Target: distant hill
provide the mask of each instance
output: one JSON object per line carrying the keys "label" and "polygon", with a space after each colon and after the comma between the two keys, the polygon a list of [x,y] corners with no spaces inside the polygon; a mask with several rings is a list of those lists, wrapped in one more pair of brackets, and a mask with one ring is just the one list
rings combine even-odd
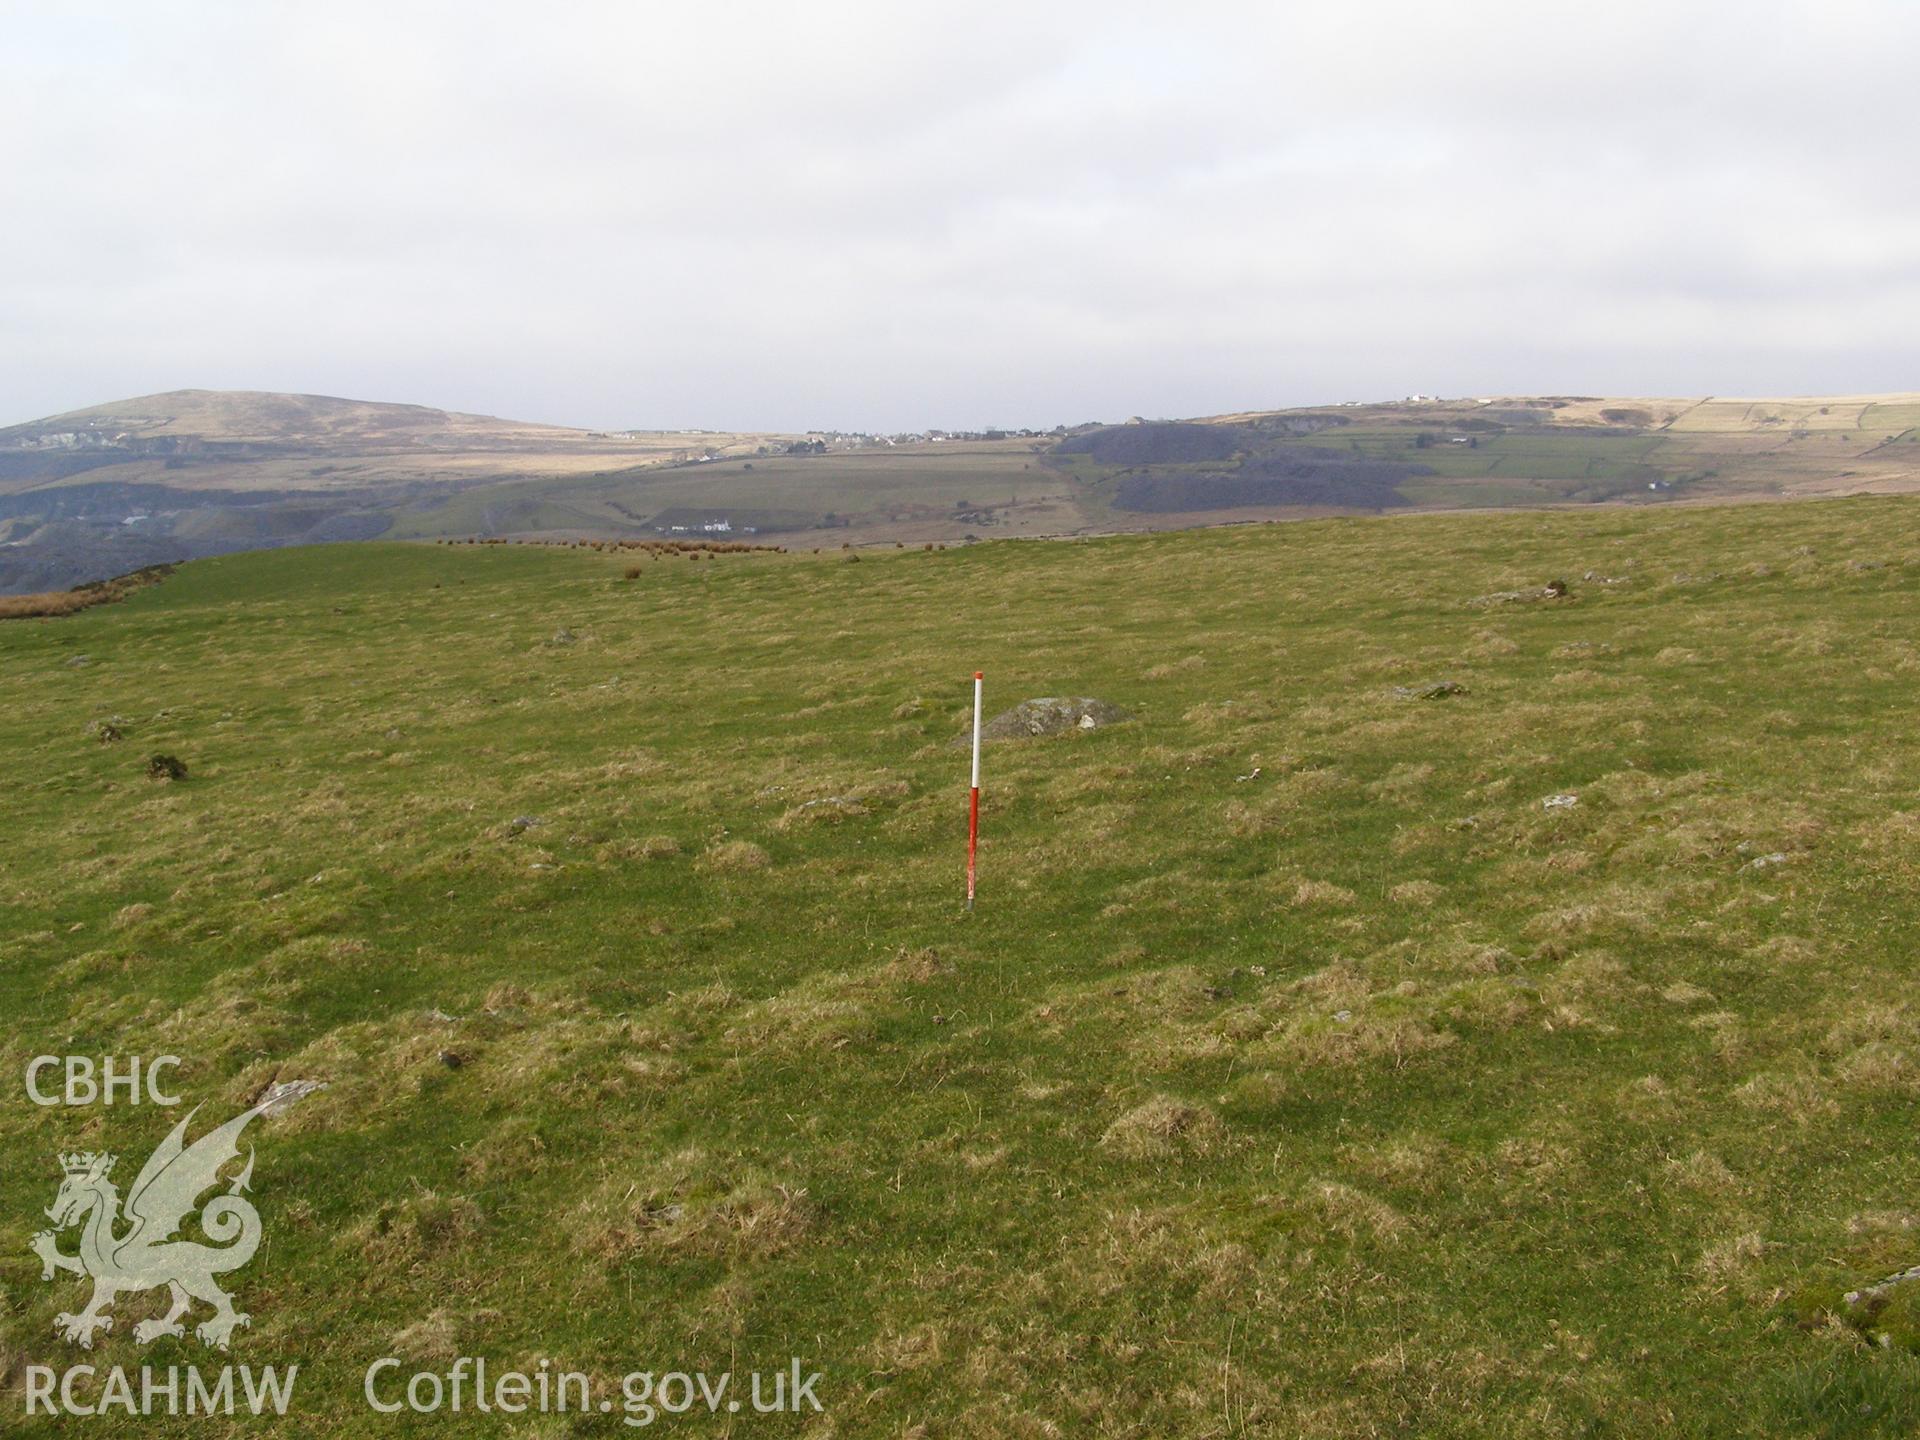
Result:
{"label": "distant hill", "polygon": [[1350,511],[1411,507],[1427,509],[1760,498],[1920,490],[1920,394],[1789,399],[1541,397],[1424,399],[1218,416],[1204,422],[1148,421],[1084,429],[1059,443],[1054,454],[1113,511],[1195,523],[1205,519],[1272,518],[1311,507]]}
{"label": "distant hill", "polygon": [[262,546],[371,538],[388,532],[409,507],[437,505],[476,485],[585,477],[775,448],[781,437],[640,431],[598,432],[452,412],[423,406],[268,392],[184,390],[123,400],[0,428],[0,592],[69,586],[149,563]]}
{"label": "distant hill", "polygon": [[180,390],[105,404],[0,429],[0,450],[37,438],[56,443],[59,435],[83,436],[87,445],[105,445],[188,439],[206,442],[320,446],[341,444],[460,445],[563,436],[580,433],[488,417],[455,413],[424,406],[361,401],[325,396],[245,391]]}
{"label": "distant hill", "polygon": [[1150,529],[1370,511],[1745,499],[1920,490],[1920,394],[1794,398],[1518,396],[1404,400],[1033,431],[771,434],[580,430],[404,405],[285,393],[188,390],[124,400],[0,429],[0,593],[75,584],[153,563],[238,549],[352,539],[644,537],[686,531],[777,534],[789,545],[944,541]]}
{"label": "distant hill", "polygon": [[181,489],[332,489],[407,479],[451,480],[498,475],[504,465],[517,473],[567,473],[731,451],[746,437],[698,432],[600,432],[451,412],[423,406],[268,392],[184,390],[120,401],[0,428],[0,493],[9,493],[101,470],[116,472],[93,479],[162,484]]}

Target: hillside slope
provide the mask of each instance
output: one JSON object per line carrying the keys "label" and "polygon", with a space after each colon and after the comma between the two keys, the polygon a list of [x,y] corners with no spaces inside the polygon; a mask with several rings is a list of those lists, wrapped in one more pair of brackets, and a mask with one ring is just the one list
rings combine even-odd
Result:
{"label": "hillside slope", "polygon": [[524,437],[567,438],[568,430],[417,406],[275,392],[180,390],[99,405],[0,430],[0,449],[34,437],[46,442],[70,434],[83,446],[172,438],[212,443],[275,443],[440,444],[498,442]]}
{"label": "hillside slope", "polygon": [[[159,484],[182,490],[341,489],[372,478],[390,481],[411,478],[454,479],[469,473],[499,475],[504,454],[528,473],[562,473],[723,449],[737,437],[700,433],[596,432],[443,411],[429,407],[280,393],[184,390],[106,404],[0,429],[0,493],[27,489],[85,472],[94,481]],[[380,461],[372,471],[352,462]]]}
{"label": "hillside slope", "polygon": [[1339,406],[1032,432],[771,435],[582,431],[326,397],[188,391],[127,401],[0,431],[0,593],[97,578],[149,562],[251,547],[372,538],[644,538],[708,532],[774,538],[802,547],[1088,534],[1393,510],[1762,499],[1920,490],[1920,395],[1773,400],[1516,397]]}
{"label": "hillside slope", "polygon": [[[299,1365],[300,1428],[334,1436],[387,1433],[361,1396],[374,1357],[443,1373],[454,1354],[585,1370],[616,1401],[625,1371],[820,1369],[818,1435],[1909,1435],[1920,1422],[1920,1297],[1900,1287],[1863,1309],[1842,1295],[1920,1260],[1911,1118],[1920,1087],[1920,1015],[1912,996],[1920,741],[1902,720],[1920,663],[1920,550],[1908,500],[1868,498],[1793,505],[1351,519],[1031,546],[655,560],[543,548],[350,545],[200,561],[116,606],[0,628],[0,787],[11,829],[0,889],[0,1068],[46,1053],[182,1056],[176,1087],[212,1123],[288,1079],[329,1086],[254,1130],[253,1192],[271,1244],[232,1283],[253,1323],[233,1339],[235,1363]],[[38,1109],[16,1095],[0,1112],[0,1385],[78,1354],[52,1328],[83,1292],[29,1254],[68,1149],[111,1149],[136,1166],[176,1118],[148,1107]],[[979,667],[994,710],[1034,695],[1099,695],[1135,718],[1088,733],[988,750],[980,909],[960,910],[968,675]],[[126,1297],[90,1364],[210,1364],[193,1341],[132,1342],[154,1299]],[[186,780],[147,779],[153,753],[184,761]],[[477,1434],[528,1433],[499,1414],[463,1420]],[[157,1417],[142,1433],[188,1434],[202,1421]]]}
{"label": "hillside slope", "polygon": [[1409,506],[1427,509],[1803,497],[1818,494],[1911,493],[1920,482],[1920,395],[1783,400],[1693,400],[1518,397],[1418,401],[1220,416],[1201,424],[1136,423],[1075,434],[1057,447],[1064,465],[1123,520],[1131,515],[1172,515],[1179,524],[1232,512],[1245,518],[1279,518],[1306,505],[1357,511]]}
{"label": "hillside slope", "polygon": [[593,432],[401,405],[305,395],[187,390],[117,402],[0,429],[0,593],[75,584],[147,563],[263,546],[375,537],[393,530],[396,516],[413,505],[438,505],[476,485],[633,471],[735,452],[756,453],[769,439],[705,432]]}

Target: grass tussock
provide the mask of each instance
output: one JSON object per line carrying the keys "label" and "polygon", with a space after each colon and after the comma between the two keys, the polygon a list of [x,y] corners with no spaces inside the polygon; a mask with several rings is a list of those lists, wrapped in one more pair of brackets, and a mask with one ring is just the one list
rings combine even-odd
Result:
{"label": "grass tussock", "polygon": [[1216,1115],[1209,1108],[1163,1095],[1151,1098],[1116,1118],[1101,1135],[1100,1145],[1109,1152],[1130,1159],[1162,1158],[1180,1154],[1205,1155],[1224,1139],[1224,1129]]}
{"label": "grass tussock", "polygon": [[703,1150],[684,1149],[651,1164],[632,1180],[616,1178],[579,1205],[570,1220],[584,1250],[604,1262],[616,1262],[638,1254],[741,1260],[763,1259],[783,1254],[815,1238],[820,1218],[804,1187],[752,1168],[735,1171]]}
{"label": "grass tussock", "polygon": [[369,1266],[379,1270],[406,1271],[451,1253],[467,1250],[477,1242],[485,1226],[480,1208],[470,1197],[425,1191],[382,1205],[349,1232]]}
{"label": "grass tussock", "polygon": [[737,839],[721,842],[704,851],[695,864],[703,872],[720,875],[733,875],[746,874],[767,869],[772,863],[770,855],[764,848],[750,841]]}

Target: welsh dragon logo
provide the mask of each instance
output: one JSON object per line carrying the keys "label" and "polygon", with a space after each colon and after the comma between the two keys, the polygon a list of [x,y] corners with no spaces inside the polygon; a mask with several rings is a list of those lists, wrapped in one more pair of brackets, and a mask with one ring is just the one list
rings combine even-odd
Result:
{"label": "welsh dragon logo", "polygon": [[[59,1156],[64,1176],[53,1206],[45,1212],[55,1227],[35,1234],[30,1245],[43,1262],[42,1280],[64,1270],[93,1279],[94,1291],[84,1311],[57,1315],[54,1328],[66,1339],[91,1349],[95,1334],[113,1329],[109,1306],[123,1293],[168,1287],[172,1304],[166,1316],[142,1321],[133,1328],[134,1339],[143,1345],[163,1336],[183,1337],[184,1323],[195,1299],[215,1307],[215,1313],[195,1327],[198,1339],[224,1351],[235,1328],[249,1324],[214,1278],[248,1264],[261,1241],[261,1222],[254,1205],[244,1197],[254,1167],[251,1148],[244,1168],[198,1211],[199,1228],[213,1244],[175,1238],[203,1194],[220,1182],[220,1171],[239,1156],[238,1139],[249,1122],[286,1098],[278,1093],[188,1145],[184,1137],[197,1108],[178,1123],[143,1166],[129,1190],[123,1214],[119,1190],[111,1179],[117,1156],[90,1152]],[[77,1255],[58,1249],[58,1232],[77,1226],[82,1230]]]}

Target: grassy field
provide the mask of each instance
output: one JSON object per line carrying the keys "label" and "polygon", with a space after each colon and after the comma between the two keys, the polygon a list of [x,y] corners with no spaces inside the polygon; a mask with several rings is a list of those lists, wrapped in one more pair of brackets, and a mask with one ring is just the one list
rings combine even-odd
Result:
{"label": "grassy field", "polygon": [[443,503],[418,505],[398,515],[395,538],[460,537],[506,531],[569,531],[654,534],[646,522],[666,508],[709,508],[715,516],[770,507],[806,518],[808,530],[824,515],[860,519],[862,539],[880,538],[890,525],[903,524],[933,538],[958,538],[967,525],[954,518],[958,510],[1060,499],[1069,489],[1067,481],[1040,461],[1038,441],[997,441],[870,449],[800,457],[776,456],[624,471],[587,479],[519,481],[464,490]]}
{"label": "grassy field", "polygon": [[[114,606],[0,626],[0,789],[10,828],[1,880],[0,1383],[13,1428],[27,1364],[220,1364],[193,1340],[132,1341],[158,1296],[129,1297],[92,1355],[54,1335],[85,1292],[29,1253],[69,1149],[113,1149],[131,1173],[179,1114],[147,1107],[36,1108],[19,1083],[35,1054],[174,1055],[198,1131],[292,1078],[329,1086],[250,1131],[266,1246],[232,1284],[251,1320],[232,1362],[301,1366],[291,1435],[417,1433],[362,1403],[362,1372],[377,1355],[440,1371],[457,1355],[586,1370],[611,1392],[625,1371],[820,1369],[820,1416],[661,1419],[668,1433],[959,1437],[1911,1435],[1920,1416],[1920,1281],[1867,1317],[1840,1296],[1920,1260],[1913,1120],[1920,1089],[1920,1006],[1913,1001],[1920,561],[1911,501],[1860,499],[1773,506],[1404,517],[929,551],[643,560],[568,549],[352,545],[200,560]],[[961,910],[965,700],[977,667],[996,710],[1035,695],[1099,695],[1134,713],[1128,724],[988,751],[980,908]],[[448,1421],[450,1434],[625,1434],[617,1415]],[[243,1422],[105,1419],[97,1433],[230,1433]],[[153,753],[183,760],[186,780],[149,780]],[[1396,693],[1445,679],[1465,692],[1423,700]]]}

